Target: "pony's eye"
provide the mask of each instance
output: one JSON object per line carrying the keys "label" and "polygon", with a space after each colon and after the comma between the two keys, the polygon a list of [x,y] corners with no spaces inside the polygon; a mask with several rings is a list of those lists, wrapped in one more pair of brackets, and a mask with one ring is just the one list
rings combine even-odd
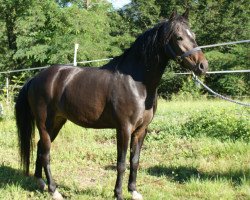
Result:
{"label": "pony's eye", "polygon": [[180,36],[177,36],[177,40],[180,41],[184,39]]}

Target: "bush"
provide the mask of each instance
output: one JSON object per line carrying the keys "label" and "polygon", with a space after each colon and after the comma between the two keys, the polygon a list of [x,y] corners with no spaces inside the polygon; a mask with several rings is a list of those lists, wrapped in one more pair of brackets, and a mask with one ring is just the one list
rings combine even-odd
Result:
{"label": "bush", "polygon": [[184,81],[185,79],[186,81],[186,76],[178,76],[173,73],[178,72],[176,68],[178,68],[178,67],[175,62],[170,62],[168,66],[161,79],[158,89],[158,94],[163,97],[168,99],[170,98],[172,94],[178,93],[181,88]]}
{"label": "bush", "polygon": [[158,94],[162,97],[166,99],[177,100],[191,100],[203,98],[202,96],[201,96],[203,92],[201,87],[195,83],[191,76],[183,75],[177,75],[172,71],[168,71],[168,70],[163,74],[158,90]]}
{"label": "bush", "polygon": [[184,112],[179,110],[171,111],[170,109],[169,113],[165,113],[163,118],[160,116],[156,116],[153,122],[149,127],[149,140],[161,140],[171,135],[179,135],[182,137],[212,137],[223,141],[226,140],[230,140],[234,141],[239,140],[243,140],[246,142],[250,142],[250,125],[249,118],[250,110],[246,109],[243,107],[237,107],[231,106],[222,108],[218,106],[206,106],[204,101],[204,108],[201,108],[197,103],[197,107],[195,107],[196,103],[192,103],[195,108],[191,107],[187,107],[188,111]]}
{"label": "bush", "polygon": [[[249,58],[247,47],[243,45],[241,45],[234,47],[226,47],[228,48],[227,52],[223,52],[214,50],[215,51],[210,51],[206,54],[209,64],[210,71],[229,70],[242,70],[248,68],[248,56]],[[244,73],[238,74],[237,72],[233,74],[214,74],[206,77],[205,81],[208,86],[212,88],[216,91],[225,95],[232,96],[248,96],[250,90],[249,85],[250,79],[248,73]]]}
{"label": "bush", "polygon": [[248,142],[250,141],[250,125],[248,116],[243,114],[244,115],[239,116],[239,114],[234,113],[224,109],[220,109],[216,110],[213,109],[195,113],[186,123],[182,125],[182,131],[184,135],[189,136],[196,137],[203,136],[214,137],[219,139],[224,140],[230,139],[234,141],[240,139],[244,140]]}

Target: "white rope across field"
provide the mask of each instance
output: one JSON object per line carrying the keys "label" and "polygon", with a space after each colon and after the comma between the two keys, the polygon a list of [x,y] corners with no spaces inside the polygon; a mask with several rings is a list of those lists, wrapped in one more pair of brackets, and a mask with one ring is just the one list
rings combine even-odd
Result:
{"label": "white rope across field", "polygon": [[[250,69],[245,69],[247,70],[230,70],[218,71],[214,71],[206,72],[206,74],[223,74],[238,73],[249,73],[250,71]],[[180,75],[188,75],[193,73],[191,72],[182,72],[180,73],[175,73],[173,74]]]}
{"label": "white rope across field", "polygon": [[246,103],[237,101],[224,96],[214,91],[206,85],[193,73],[192,72],[194,80],[200,84],[210,92],[216,96],[223,99],[228,101],[234,103],[241,105],[250,107],[250,103]]}
{"label": "white rope across field", "polygon": [[250,40],[243,40],[239,41],[230,42],[222,43],[208,45],[200,46],[198,47],[201,49],[213,47],[223,46],[228,45],[236,44],[245,43],[249,43],[250,41]]}

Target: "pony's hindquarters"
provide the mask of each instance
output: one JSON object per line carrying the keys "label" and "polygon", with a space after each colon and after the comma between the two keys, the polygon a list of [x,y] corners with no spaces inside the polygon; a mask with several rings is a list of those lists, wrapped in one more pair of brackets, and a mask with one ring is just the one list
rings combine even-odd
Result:
{"label": "pony's hindquarters", "polygon": [[17,98],[15,106],[16,126],[17,126],[18,138],[20,155],[21,159],[21,163],[25,172],[26,172],[27,176],[29,172],[30,158],[30,152],[32,148],[33,144],[32,145],[34,133],[34,118],[32,115],[30,107],[28,100],[28,89],[31,82],[31,80],[30,79],[23,87],[20,91]]}

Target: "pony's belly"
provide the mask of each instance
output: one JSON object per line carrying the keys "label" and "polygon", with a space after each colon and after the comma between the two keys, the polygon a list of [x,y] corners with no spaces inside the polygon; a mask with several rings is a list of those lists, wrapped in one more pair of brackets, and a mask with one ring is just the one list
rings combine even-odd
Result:
{"label": "pony's belly", "polygon": [[113,129],[111,128],[116,128],[116,125],[112,123],[100,122],[99,121],[97,122],[92,123],[84,122],[78,122],[80,123],[72,121],[74,123],[82,127],[88,128],[101,129],[109,128]]}
{"label": "pony's belly", "polygon": [[94,120],[82,119],[78,118],[74,118],[68,117],[69,120],[74,123],[82,127],[89,128],[95,128],[99,129],[104,128],[116,128],[116,123],[114,123],[114,121],[109,119],[109,120],[102,119]]}
{"label": "pony's belly", "polygon": [[84,107],[74,109],[74,106],[71,106],[71,109],[65,110],[64,109],[63,115],[68,119],[74,123],[80,126],[88,128],[115,128],[116,126],[116,121],[111,111],[112,109],[108,106],[106,105],[104,109],[103,106],[96,107],[92,107],[84,105],[86,106]]}

